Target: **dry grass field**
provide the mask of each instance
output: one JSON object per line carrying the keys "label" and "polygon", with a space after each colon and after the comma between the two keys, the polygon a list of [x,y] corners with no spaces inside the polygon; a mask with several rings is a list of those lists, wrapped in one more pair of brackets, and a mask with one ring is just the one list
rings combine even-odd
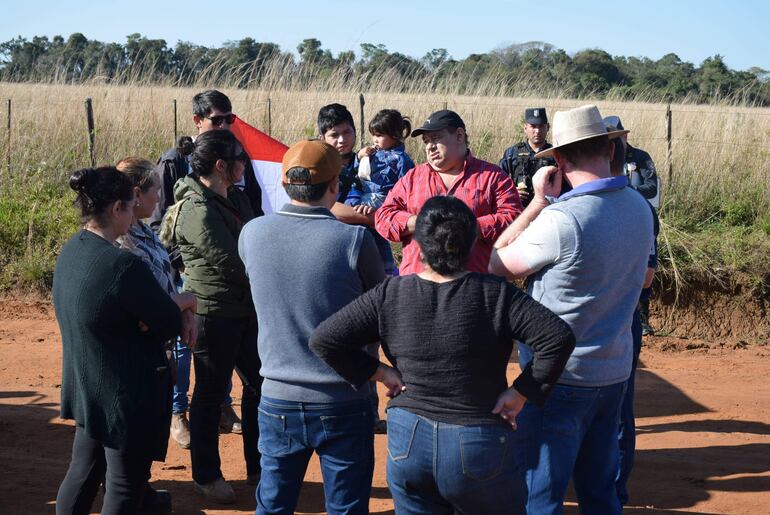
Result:
{"label": "dry grass field", "polygon": [[[88,136],[84,100],[92,98],[95,124],[95,163],[109,164],[131,154],[155,159],[174,142],[175,120],[172,101],[177,100],[177,129],[179,136],[192,133],[190,100],[199,89],[141,84],[121,86],[99,84],[69,85],[0,83],[0,186],[3,192],[0,202],[0,289],[46,289],[58,247],[78,226],[66,180],[72,170],[89,165]],[[661,279],[679,290],[691,282],[714,281],[723,286],[741,276],[741,281],[766,297],[770,284],[765,265],[770,245],[770,183],[765,176],[770,168],[770,109],[725,105],[671,104],[671,171],[669,175],[666,105],[639,101],[596,101],[603,115],[618,114],[631,132],[629,141],[651,153],[662,181]],[[432,93],[429,85],[410,93],[365,92],[364,123],[382,108],[396,108],[418,124],[432,112],[446,106],[459,112],[466,122],[474,154],[496,163],[506,147],[522,138],[522,110],[528,106],[546,106],[551,113],[592,101],[560,98],[558,93],[543,88],[542,97],[510,98],[495,95],[494,86],[478,87],[489,96]],[[356,86],[336,79],[302,90],[223,89],[232,99],[235,112],[246,121],[288,144],[315,135],[315,119],[319,107],[333,101],[348,105],[361,132],[359,96]],[[417,162],[425,157],[416,140],[409,140],[406,148]],[[7,128],[7,99],[11,100],[10,133]]]}

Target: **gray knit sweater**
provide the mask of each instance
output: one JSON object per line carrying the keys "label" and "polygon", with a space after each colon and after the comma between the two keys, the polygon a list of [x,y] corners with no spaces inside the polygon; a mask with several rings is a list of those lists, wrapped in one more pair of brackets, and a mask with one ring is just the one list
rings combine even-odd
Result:
{"label": "gray knit sweater", "polygon": [[267,397],[288,401],[325,403],[342,402],[367,398],[367,389],[356,390],[309,350],[308,341],[311,333],[321,322],[384,279],[383,265],[372,236],[361,226],[352,226],[341,223],[327,209],[320,207],[302,207],[288,204],[276,213],[255,219],[244,226],[239,239],[239,253],[245,265],[259,324],[258,348],[262,365],[261,374],[264,378],[262,394]]}

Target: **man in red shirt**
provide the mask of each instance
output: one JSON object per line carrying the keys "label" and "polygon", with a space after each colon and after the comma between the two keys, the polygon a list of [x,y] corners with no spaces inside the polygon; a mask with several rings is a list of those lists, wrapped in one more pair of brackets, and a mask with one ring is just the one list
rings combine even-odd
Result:
{"label": "man in red shirt", "polygon": [[375,227],[379,234],[391,241],[400,241],[403,245],[403,256],[400,268],[401,276],[422,271],[419,248],[412,238],[417,215],[426,200],[437,195],[453,195],[467,204],[478,219],[479,234],[468,263],[468,270],[486,274],[493,244],[502,231],[520,214],[523,208],[517,191],[511,179],[497,165],[475,158],[470,151],[464,122],[454,111],[442,110],[432,114],[422,126],[411,133],[412,137],[422,136],[428,162],[418,165],[401,178],[389,193],[384,203],[375,213]]}

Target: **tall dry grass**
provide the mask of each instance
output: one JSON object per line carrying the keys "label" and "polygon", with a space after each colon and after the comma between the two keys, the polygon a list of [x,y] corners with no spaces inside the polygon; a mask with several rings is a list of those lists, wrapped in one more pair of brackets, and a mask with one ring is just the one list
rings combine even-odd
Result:
{"label": "tall dry grass", "polygon": [[[0,110],[0,149],[0,242],[1,288],[21,284],[45,284],[49,279],[54,256],[66,235],[73,231],[78,223],[67,204],[71,196],[65,181],[73,169],[89,165],[84,99],[93,99],[96,134],[95,156],[98,164],[112,163],[131,154],[154,159],[174,143],[173,99],[178,101],[178,129],[180,135],[193,133],[189,101],[196,92],[216,85],[202,83],[194,89],[140,82],[119,86],[94,83],[81,85],[0,83],[0,100],[12,99],[10,145],[5,124],[5,103]],[[631,131],[629,142],[648,151],[656,162],[662,181],[663,261],[667,271],[685,282],[694,269],[715,278],[732,269],[758,273],[770,230],[770,183],[765,176],[770,167],[770,110],[736,105],[704,106],[686,104],[672,105],[672,175],[668,178],[666,105],[642,101],[600,101],[595,101],[604,115],[617,114]],[[393,92],[398,79],[384,74],[378,81],[366,83],[365,124],[381,108],[396,108],[418,124],[432,112],[445,106],[457,111],[466,121],[473,151],[480,157],[497,163],[505,148],[522,138],[522,110],[528,106],[545,106],[551,113],[591,101],[560,98],[560,91],[539,88],[524,78],[514,89],[528,95],[515,98],[500,96],[512,86],[492,79],[472,85],[479,94],[457,94],[462,89],[452,83],[412,85],[408,92]],[[359,126],[359,93],[365,85],[337,76],[287,74],[282,84],[279,68],[255,89],[220,88],[231,97],[236,114],[259,129],[268,131],[268,98],[270,103],[270,133],[287,144],[315,135],[315,120],[318,108],[333,101],[348,105]],[[417,162],[425,158],[417,140],[408,140],[407,149]],[[10,150],[11,169],[5,168]]]}

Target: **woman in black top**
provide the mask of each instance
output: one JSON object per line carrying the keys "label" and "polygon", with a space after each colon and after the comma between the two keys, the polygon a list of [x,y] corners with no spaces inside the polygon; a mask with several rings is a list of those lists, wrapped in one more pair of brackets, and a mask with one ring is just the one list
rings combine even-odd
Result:
{"label": "woman in black top", "polygon": [[[541,404],[561,373],[574,345],[574,335],[562,320],[511,284],[490,275],[466,272],[466,264],[476,237],[477,222],[467,205],[452,197],[435,197],[428,200],[418,216],[414,238],[419,244],[425,268],[420,274],[391,278],[363,295],[319,326],[311,338],[310,348],[356,388],[371,378],[384,382],[393,398],[388,406],[388,480],[397,513],[428,513],[501,514],[524,513],[526,494],[523,478],[515,463],[512,448],[515,417],[526,399]],[[505,374],[514,339],[526,341],[535,351],[535,359],[509,387]],[[386,355],[395,368],[388,367],[362,350],[363,345],[380,339]]]}
{"label": "woman in black top", "polygon": [[53,284],[53,302],[62,337],[63,353],[61,417],[75,420],[76,424],[71,463],[57,495],[56,514],[88,514],[101,482],[106,485],[102,514],[129,514],[137,511],[142,501],[151,461],[165,451],[165,442],[158,441],[167,417],[167,405],[158,405],[158,393],[162,387],[162,375],[167,365],[161,342],[180,334],[188,338],[195,327],[183,324],[180,311],[195,308],[195,298],[190,295],[168,295],[159,285],[141,259],[116,247],[115,240],[127,232],[133,217],[134,195],[132,182],[113,167],[76,171],[70,179],[70,187],[77,192],[76,203],[80,206],[84,227],[65,244],[57,260]]}

